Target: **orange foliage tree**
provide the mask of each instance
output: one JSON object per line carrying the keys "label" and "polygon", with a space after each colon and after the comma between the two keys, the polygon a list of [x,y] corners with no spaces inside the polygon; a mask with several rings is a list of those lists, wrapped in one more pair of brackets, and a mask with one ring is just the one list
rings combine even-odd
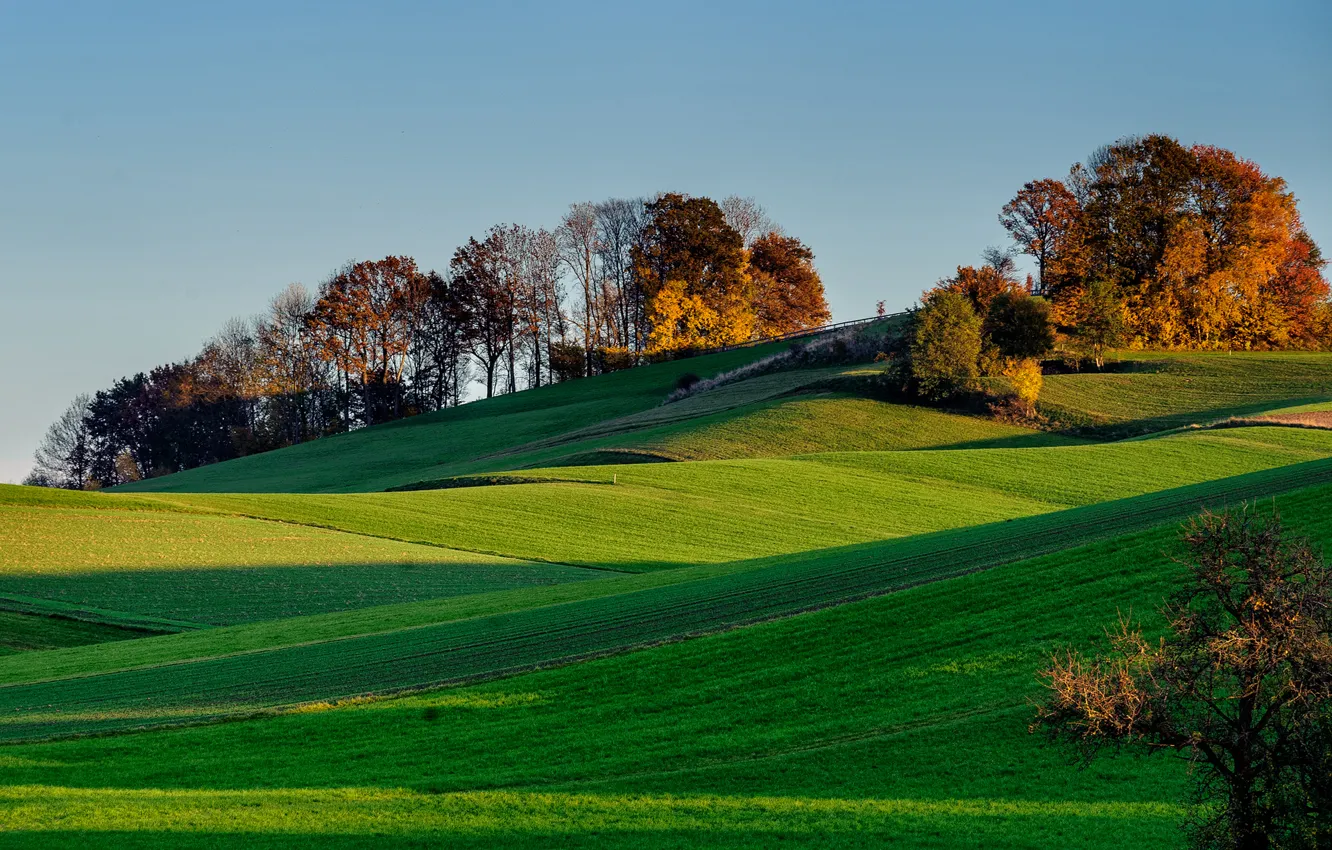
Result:
{"label": "orange foliage tree", "polygon": [[389,256],[382,260],[361,262],[348,266],[323,284],[317,303],[307,318],[307,324],[317,344],[317,353],[323,359],[334,364],[349,382],[354,381],[362,396],[362,417],[367,425],[391,415],[400,415],[402,377],[416,326],[413,318],[429,295],[428,282],[410,257]]}
{"label": "orange foliage tree", "polygon": [[1071,171],[1068,183],[1046,179],[1026,184],[1004,208],[999,218],[1022,250],[1036,257],[1044,291],[1054,299],[1054,316],[1061,325],[1074,326],[1088,280],[1110,281],[1123,299],[1128,332],[1140,345],[1189,348],[1240,348],[1315,347],[1329,344],[1324,319],[1330,290],[1322,272],[1326,262],[1300,220],[1294,197],[1282,179],[1264,174],[1257,164],[1217,147],[1199,145],[1187,148],[1165,135],[1126,139],[1105,147]]}
{"label": "orange foliage tree", "polygon": [[774,231],[755,239],[749,253],[749,272],[753,282],[756,320],[755,334],[761,338],[817,327],[826,323],[831,315],[825,297],[822,281],[813,265],[814,253],[798,239]]}
{"label": "orange foliage tree", "polygon": [[978,268],[973,266],[958,267],[955,275],[939,281],[926,297],[935,292],[945,291],[960,294],[968,299],[976,313],[983,316],[987,314],[994,299],[1001,294],[1025,294],[1027,289],[1010,275],[990,264],[986,264]]}
{"label": "orange foliage tree", "polygon": [[1033,257],[1037,264],[1040,289],[1055,288],[1067,274],[1068,262],[1078,250],[1081,209],[1074,194],[1060,181],[1051,178],[1028,182],[1003,208],[999,220],[1022,251]]}

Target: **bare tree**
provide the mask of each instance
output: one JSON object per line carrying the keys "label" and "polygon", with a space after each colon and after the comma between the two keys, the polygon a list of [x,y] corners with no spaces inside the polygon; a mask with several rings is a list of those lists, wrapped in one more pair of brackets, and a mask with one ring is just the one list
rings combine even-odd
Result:
{"label": "bare tree", "polygon": [[519,270],[518,289],[518,308],[521,344],[529,359],[527,366],[528,386],[541,386],[544,376],[551,376],[549,353],[551,342],[564,334],[565,325],[561,303],[561,259],[557,240],[550,231],[520,228],[514,240],[514,248],[518,251],[517,264]]}
{"label": "bare tree", "polygon": [[1095,658],[1070,650],[1055,656],[1046,674],[1050,697],[1039,709],[1036,723],[1056,738],[1076,742],[1088,760],[1105,747],[1126,744],[1145,750],[1176,752],[1193,762],[1201,805],[1193,813],[1193,846],[1200,848],[1324,848],[1332,845],[1332,806],[1327,769],[1332,760],[1332,575],[1307,540],[1284,536],[1279,518],[1248,511],[1204,515],[1185,528],[1184,539],[1191,551],[1190,578],[1162,610],[1170,634],[1152,641],[1125,619],[1110,634],[1111,652]]}
{"label": "bare tree", "polygon": [[89,429],[86,419],[91,399],[90,394],[80,394],[50,427],[39,444],[34,456],[34,468],[25,481],[26,484],[69,489],[82,489],[89,485],[92,462],[92,448]]}
{"label": "bare tree", "polygon": [[258,336],[262,323],[256,320],[234,317],[225,322],[217,334],[205,344],[202,351],[194,361],[196,383],[207,388],[203,395],[205,401],[233,400],[243,415],[245,427],[253,430],[258,417],[258,402],[262,375]]}
{"label": "bare tree", "polygon": [[258,324],[257,332],[260,391],[263,398],[270,430],[280,436],[280,441],[287,444],[302,442],[319,435],[324,428],[318,413],[318,396],[328,385],[327,365],[316,356],[314,341],[306,326],[306,317],[314,310],[315,299],[306,287],[293,282],[271,300],[266,318]]}
{"label": "bare tree", "polygon": [[1018,283],[1016,263],[1012,252],[997,246],[987,246],[981,253],[984,264],[992,268],[1005,280],[1015,284]]}
{"label": "bare tree", "polygon": [[776,232],[780,233],[781,229],[768,215],[763,207],[752,197],[731,196],[724,199],[720,204],[721,209],[728,225],[742,236],[745,248],[749,248],[757,238]]}
{"label": "bare tree", "polygon": [[639,351],[644,347],[646,336],[643,325],[644,298],[635,271],[631,249],[640,240],[646,221],[645,200],[639,199],[610,199],[596,205],[599,253],[603,284],[604,324],[611,344]]}
{"label": "bare tree", "polygon": [[582,332],[585,357],[585,374],[591,376],[593,369],[593,352],[599,343],[598,333],[598,291],[600,283],[599,255],[600,251],[597,212],[594,203],[573,203],[556,230],[561,259],[573,274],[582,293],[582,321],[574,321]]}

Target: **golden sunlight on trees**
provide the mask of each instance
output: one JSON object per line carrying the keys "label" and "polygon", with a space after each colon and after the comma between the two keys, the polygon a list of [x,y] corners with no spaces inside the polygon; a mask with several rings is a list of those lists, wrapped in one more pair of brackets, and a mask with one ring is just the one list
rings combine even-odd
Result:
{"label": "golden sunlight on trees", "polygon": [[633,247],[633,259],[644,293],[648,322],[650,326],[649,349],[674,350],[691,347],[724,345],[749,340],[754,332],[753,285],[746,268],[742,236],[727,224],[723,213],[714,200],[667,193],[646,206],[648,219],[639,243]]}
{"label": "golden sunlight on trees", "polygon": [[1292,195],[1283,179],[1265,174],[1257,164],[1224,149],[1202,145],[1186,147],[1165,135],[1125,139],[1100,149],[1070,172],[1067,182],[1047,179],[1028,183],[1004,206],[999,218],[1019,248],[1037,261],[1040,291],[1053,299],[1055,321],[1069,329],[1076,324],[1091,279],[1105,281],[1123,303],[1125,340],[1139,347],[1226,349],[1317,348],[1330,343],[1323,317],[1329,292],[1321,252],[1305,230]]}
{"label": "golden sunlight on trees", "polygon": [[756,335],[760,337],[774,336],[821,326],[829,321],[831,314],[826,303],[822,281],[813,265],[814,253],[798,239],[772,231],[754,240],[749,253],[749,268],[754,288],[754,307],[756,315]]}

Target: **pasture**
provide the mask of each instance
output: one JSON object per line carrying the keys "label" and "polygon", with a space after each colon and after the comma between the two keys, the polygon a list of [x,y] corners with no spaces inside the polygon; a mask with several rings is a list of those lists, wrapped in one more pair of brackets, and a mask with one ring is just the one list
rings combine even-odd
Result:
{"label": "pasture", "polygon": [[716,375],[779,349],[777,345],[652,366],[530,391],[96,494],[0,486],[0,846],[453,846],[754,847],[1178,847],[1187,775],[1178,759],[1118,756],[1081,771],[1027,728],[1042,666],[1060,646],[1095,647],[1121,610],[1160,630],[1157,607],[1179,577],[1179,523],[1202,509],[1256,503],[1325,546],[1332,538],[1332,432],[1260,417],[1316,414],[1332,400],[1332,359],[1325,355],[1127,353],[1107,372],[1048,375],[1042,431],[960,411],[896,403],[872,392],[878,366],[802,369],[744,378],[662,405],[681,374]]}
{"label": "pasture", "polygon": [[[594,839],[608,846],[868,846],[891,839],[918,846],[1172,846],[1185,768],[1178,760],[1119,757],[1086,771],[1068,770],[1066,754],[1026,732],[1037,669],[1056,646],[1097,640],[1102,626],[1129,607],[1154,623],[1152,611],[1177,574],[1175,527],[1168,525],[860,602],[690,641],[478,685],[221,725],[6,747],[4,769],[11,840],[44,847],[114,836],[131,844],[165,840],[220,846],[277,846],[296,839],[353,847],[372,840],[446,841],[452,846],[578,846]],[[1332,536],[1324,488],[1278,499],[1288,523],[1326,544]]]}
{"label": "pasture", "polygon": [[155,510],[128,510],[116,505],[116,497],[71,494],[66,508],[58,498],[35,507],[21,488],[0,487],[0,598],[20,596],[181,621],[199,626],[228,624],[597,577],[593,572],[559,565],[543,565],[308,526],[181,510],[158,503]]}

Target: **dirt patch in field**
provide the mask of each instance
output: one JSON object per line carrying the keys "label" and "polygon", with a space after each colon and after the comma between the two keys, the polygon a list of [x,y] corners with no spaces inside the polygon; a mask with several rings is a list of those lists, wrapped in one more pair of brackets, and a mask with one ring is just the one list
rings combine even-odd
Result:
{"label": "dirt patch in field", "polygon": [[1332,429],[1332,411],[1312,411],[1281,414],[1274,414],[1228,419],[1223,425],[1234,427],[1253,425],[1282,425],[1290,427],[1296,427],[1320,429]]}

